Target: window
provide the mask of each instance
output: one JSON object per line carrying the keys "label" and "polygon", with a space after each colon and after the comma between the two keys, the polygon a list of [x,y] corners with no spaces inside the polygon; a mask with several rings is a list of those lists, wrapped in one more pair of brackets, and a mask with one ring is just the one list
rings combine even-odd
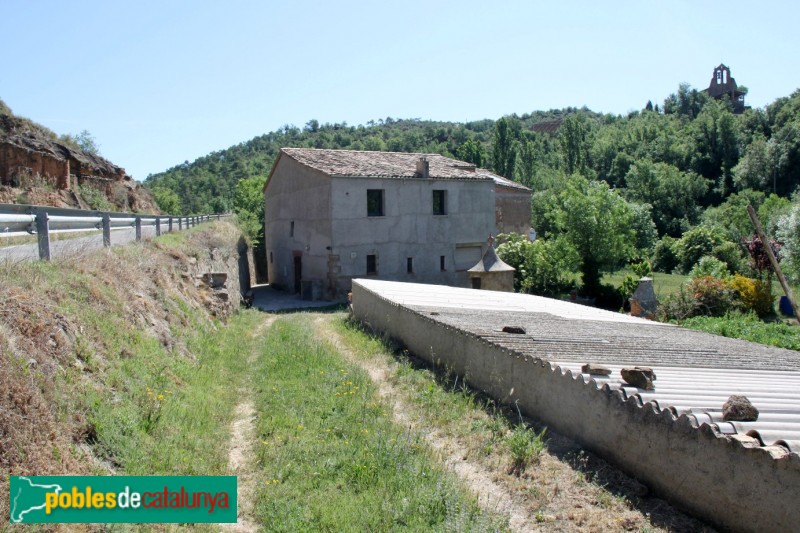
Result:
{"label": "window", "polygon": [[384,216],[384,190],[380,189],[367,189],[367,216]]}
{"label": "window", "polygon": [[290,237],[293,237],[294,235],[294,231],[295,223],[296,222],[292,221],[290,223]]}
{"label": "window", "polygon": [[480,289],[481,287],[481,278],[479,277],[472,277],[471,280],[471,287],[474,289]]}
{"label": "window", "polygon": [[408,257],[407,260],[407,273],[412,273],[414,272],[413,267],[413,259],[412,257]]}
{"label": "window", "polygon": [[440,257],[440,270],[442,271],[446,271],[446,267],[445,256],[443,255],[441,256]]}
{"label": "window", "polygon": [[376,255],[366,255],[366,266],[367,274],[377,274],[377,266]]}
{"label": "window", "polygon": [[463,271],[475,266],[482,256],[482,249],[480,245],[476,244],[473,245],[467,244],[456,245],[456,248],[454,258],[454,269],[457,271]]}
{"label": "window", "polygon": [[446,206],[446,190],[433,190],[433,215],[447,215]]}

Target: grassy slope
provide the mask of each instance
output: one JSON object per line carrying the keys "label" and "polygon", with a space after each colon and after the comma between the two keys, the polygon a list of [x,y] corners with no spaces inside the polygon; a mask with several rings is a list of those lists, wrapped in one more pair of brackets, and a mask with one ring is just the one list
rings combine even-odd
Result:
{"label": "grassy slope", "polygon": [[[0,396],[0,465],[4,474],[133,474],[228,475],[230,430],[242,388],[252,387],[260,413],[256,454],[259,464],[256,517],[269,530],[357,530],[395,528],[411,530],[447,529],[490,530],[503,529],[502,519],[482,513],[476,503],[405,429],[393,425],[367,377],[306,333],[308,323],[300,315],[284,319],[272,329],[255,334],[264,317],[256,311],[241,311],[220,322],[205,306],[209,296],[184,274],[192,259],[220,246],[219,232],[199,230],[169,235],[144,244],[117,248],[72,260],[0,265],[0,389],[7,393]],[[0,517],[8,515],[8,477],[0,476]],[[257,360],[257,374],[248,360]]]}
{"label": "grassy slope", "polygon": [[392,423],[386,407],[377,397],[376,388],[364,371],[345,362],[340,355],[313,335],[310,317],[296,315],[280,319],[267,337],[256,377],[259,418],[257,456],[262,469],[256,507],[258,520],[275,531],[378,531],[495,530],[501,526],[498,519],[481,514],[474,499],[458,487],[451,475],[435,465],[417,433]]}
{"label": "grassy slope", "polygon": [[[255,313],[240,314],[226,326],[210,313],[208,294],[182,276],[191,261],[189,255],[200,257],[221,234],[232,234],[232,227],[199,228],[180,235],[170,235],[144,244],[121,247],[68,260],[0,265],[0,388],[8,393],[0,397],[0,468],[8,474],[224,474],[227,467],[227,436],[238,385],[247,371],[239,355],[254,342],[245,334],[260,317]],[[0,513],[8,517],[7,476],[0,477]]]}

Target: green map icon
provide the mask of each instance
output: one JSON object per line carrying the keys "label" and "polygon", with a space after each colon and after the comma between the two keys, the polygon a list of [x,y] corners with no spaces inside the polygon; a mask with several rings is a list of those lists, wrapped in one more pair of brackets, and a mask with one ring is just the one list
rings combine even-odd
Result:
{"label": "green map icon", "polygon": [[57,494],[63,491],[61,486],[57,484],[42,484],[34,483],[30,478],[22,476],[17,477],[15,476],[11,478],[10,493],[10,519],[12,523],[18,523],[26,521],[35,520],[35,516],[40,514],[45,515],[45,494],[54,492]]}

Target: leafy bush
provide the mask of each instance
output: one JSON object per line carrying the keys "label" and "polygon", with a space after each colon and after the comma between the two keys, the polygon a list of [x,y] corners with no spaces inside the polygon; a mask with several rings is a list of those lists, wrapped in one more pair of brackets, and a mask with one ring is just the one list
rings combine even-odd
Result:
{"label": "leafy bush", "polygon": [[714,248],[726,242],[718,230],[709,228],[702,226],[698,226],[686,232],[676,244],[675,252],[681,268],[684,273],[689,272],[692,268],[703,256],[712,255]]}
{"label": "leafy bush", "polygon": [[697,301],[698,309],[701,313],[708,316],[721,316],[737,307],[735,292],[724,280],[717,279],[711,276],[701,276],[690,281],[689,286],[689,292],[693,298]]}
{"label": "leafy bush", "polygon": [[683,285],[677,293],[670,294],[660,302],[657,314],[657,319],[662,322],[671,321],[682,321],[702,314],[699,302],[693,296]]}
{"label": "leafy bush", "polygon": [[570,243],[561,238],[547,240],[542,238],[532,242],[525,236],[512,233],[498,236],[507,241],[497,247],[497,254],[505,262],[516,269],[515,276],[515,291],[546,296],[556,296],[568,290],[572,284],[577,268],[578,260],[577,253]]}
{"label": "leafy bush", "polygon": [[653,269],[658,272],[671,273],[679,266],[679,260],[677,254],[677,246],[678,240],[669,236],[665,236],[656,244],[653,261]]}
{"label": "leafy bush", "polygon": [[639,285],[639,281],[642,277],[651,276],[653,271],[652,267],[648,261],[642,261],[637,263],[631,263],[629,266],[633,274],[626,275],[619,288],[618,291],[623,300],[623,305],[627,303],[627,301],[635,291]]}
{"label": "leafy bush", "polygon": [[800,203],[793,206],[789,213],[779,219],[777,233],[778,238],[784,245],[783,251],[785,259],[783,268],[793,280],[800,279]]}
{"label": "leafy bush", "polygon": [[711,256],[703,256],[688,274],[693,279],[703,277],[711,277],[722,280],[729,278],[732,274],[728,269],[726,264],[715,257]]}
{"label": "leafy bush", "polygon": [[519,425],[514,428],[507,439],[507,443],[511,452],[513,460],[512,472],[519,474],[524,471],[527,466],[538,461],[545,448],[545,442],[544,437],[546,429],[537,434],[534,430],[523,425]]}
{"label": "leafy bush", "polygon": [[104,192],[90,185],[87,184],[78,186],[79,193],[82,198],[89,206],[91,210],[108,211],[116,211],[115,206],[113,206],[106,196]]}
{"label": "leafy bush", "polygon": [[728,283],[736,293],[740,306],[743,311],[751,311],[762,317],[772,313],[774,300],[770,283],[739,275],[735,275]]}
{"label": "leafy bush", "polygon": [[712,256],[726,264],[728,270],[731,274],[742,272],[744,266],[743,263],[743,251],[741,246],[731,241],[726,241],[721,244],[714,247],[711,254]]}

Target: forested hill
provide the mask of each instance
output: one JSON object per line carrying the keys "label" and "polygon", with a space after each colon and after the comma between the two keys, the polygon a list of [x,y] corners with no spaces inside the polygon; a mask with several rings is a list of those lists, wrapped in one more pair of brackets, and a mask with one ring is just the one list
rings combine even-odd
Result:
{"label": "forested hill", "polygon": [[[648,204],[659,234],[678,236],[698,222],[705,208],[723,203],[732,193],[761,196],[774,192],[786,198],[800,185],[800,90],[761,109],[748,109],[742,114],[734,115],[729,101],[711,99],[703,92],[683,84],[659,106],[648,103],[644,110],[624,116],[598,114],[586,109],[569,108],[463,123],[385,119],[363,125],[321,124],[312,119],[301,128],[289,126],[148,177],[145,183],[153,189],[166,211],[199,212],[232,210],[237,203],[252,201],[281,147],[306,147],[439,153],[469,161],[530,186],[536,192],[551,191],[563,185],[566,176],[578,173],[591,180],[603,180],[621,192],[629,203]],[[533,201],[534,225],[538,225],[537,211],[545,208]]]}
{"label": "forested hill", "polygon": [[[386,151],[439,153],[448,156],[472,161],[493,169],[490,156],[494,137],[495,121],[489,119],[465,123],[440,122],[417,119],[394,119],[390,117],[357,126],[350,126],[345,123],[321,124],[316,120],[310,120],[301,129],[291,124],[226,149],[215,152],[191,162],[186,161],[161,173],[148,176],[144,183],[158,192],[164,201],[171,201],[165,190],[176,192],[182,212],[228,211],[233,207],[237,182],[243,179],[267,176],[281,147],[302,147]],[[567,116],[581,111],[597,121],[603,121],[604,117],[584,109],[568,108],[543,112],[537,112],[513,118],[515,135],[522,136],[524,131],[533,138],[532,125],[544,122],[558,122]]]}

